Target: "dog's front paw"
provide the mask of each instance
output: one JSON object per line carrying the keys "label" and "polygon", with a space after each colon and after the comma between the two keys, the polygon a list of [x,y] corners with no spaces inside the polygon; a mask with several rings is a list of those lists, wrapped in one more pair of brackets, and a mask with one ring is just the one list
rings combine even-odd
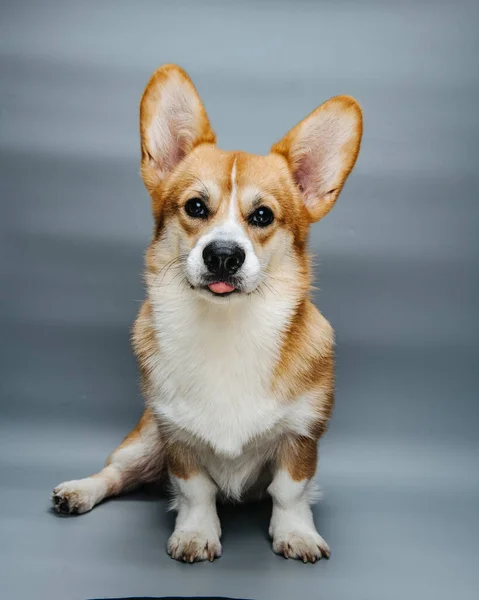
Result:
{"label": "dog's front paw", "polygon": [[59,514],[67,515],[80,514],[90,511],[95,505],[97,501],[98,493],[96,482],[90,481],[90,477],[86,479],[76,480],[62,483],[53,490],[52,499],[53,508]]}
{"label": "dog's front paw", "polygon": [[175,531],[168,540],[168,554],[173,558],[177,560],[190,563],[207,560],[211,561],[221,556],[222,548],[219,540],[216,536],[200,531]]}
{"label": "dog's front paw", "polygon": [[292,531],[275,535],[273,539],[273,549],[275,553],[282,555],[286,558],[292,558],[301,560],[305,563],[310,562],[314,563],[323,557],[329,558],[330,554],[330,550],[328,545],[322,537],[314,531],[305,533]]}

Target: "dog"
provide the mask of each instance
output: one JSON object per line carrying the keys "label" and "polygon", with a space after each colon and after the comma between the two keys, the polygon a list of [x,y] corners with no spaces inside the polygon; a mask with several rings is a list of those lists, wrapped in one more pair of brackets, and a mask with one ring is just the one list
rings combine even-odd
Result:
{"label": "dog", "polygon": [[273,500],[269,532],[274,553],[312,563],[331,554],[328,545],[316,530],[311,509],[315,494],[318,442],[326,429],[334,402],[334,329],[310,301],[312,270],[307,246],[309,226],[329,213],[358,157],[362,134],[362,109],[350,96],[336,96],[317,108],[273,146],[267,156],[220,150],[202,102],[189,76],[177,65],[163,65],[152,75],[140,102],[141,175],[152,202],[154,233],[145,257],[147,295],[132,329],[132,345],[139,364],[146,407],[138,424],[111,455],[102,471],[88,478],[66,482],[54,489],[52,499],[55,511],[62,514],[85,513],[105,499],[168,475],[177,518],[166,548],[172,558],[186,562],[212,560],[222,555],[221,528],[216,508],[217,500],[247,501],[269,494]]}

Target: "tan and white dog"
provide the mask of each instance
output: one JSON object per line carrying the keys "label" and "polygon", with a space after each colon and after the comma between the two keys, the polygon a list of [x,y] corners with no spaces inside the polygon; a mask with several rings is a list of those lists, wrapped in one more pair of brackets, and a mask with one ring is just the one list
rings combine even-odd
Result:
{"label": "tan and white dog", "polygon": [[219,150],[201,99],[187,74],[174,64],[158,68],[147,85],[140,105],[141,174],[152,200],[154,235],[146,256],[147,296],[133,328],[133,345],[141,373],[147,406],[139,423],[109,458],[104,469],[91,477],[64,483],[54,489],[53,505],[58,514],[85,513],[104,499],[158,479],[167,472],[173,488],[177,522],[168,544],[168,553],[175,559],[192,562],[221,556],[221,529],[216,509],[216,498],[242,500],[269,492],[273,507],[269,531],[275,553],[312,562],[330,555],[329,547],[316,530],[310,506],[313,500],[318,441],[326,429],[334,399],[334,343],[332,327],[310,302],[311,269],[307,246],[309,225],[328,214],[357,159],[362,133],[362,111],[355,100],[344,95],[330,99],[297,125],[264,156]]}

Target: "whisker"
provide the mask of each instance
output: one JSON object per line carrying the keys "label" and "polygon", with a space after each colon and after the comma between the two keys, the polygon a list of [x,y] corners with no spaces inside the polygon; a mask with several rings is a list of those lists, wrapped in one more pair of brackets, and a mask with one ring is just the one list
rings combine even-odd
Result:
{"label": "whisker", "polygon": [[156,275],[153,281],[152,285],[156,285],[158,277],[163,274],[162,281],[163,281],[169,270],[174,267],[178,267],[183,265],[188,257],[188,253],[182,253],[175,257],[164,265]]}

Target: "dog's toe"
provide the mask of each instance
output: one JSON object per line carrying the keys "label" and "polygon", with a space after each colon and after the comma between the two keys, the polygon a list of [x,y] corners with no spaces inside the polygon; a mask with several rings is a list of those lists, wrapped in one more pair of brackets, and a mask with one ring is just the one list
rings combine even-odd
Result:
{"label": "dog's toe", "polygon": [[215,537],[199,531],[182,531],[180,532],[174,532],[170,538],[168,544],[168,552],[173,559],[189,563],[209,560],[209,562],[221,556],[221,545],[219,539]]}
{"label": "dog's toe", "polygon": [[52,502],[53,508],[58,515],[72,515],[85,513],[92,509],[95,504],[95,496],[89,486],[85,483],[87,480],[65,482],[53,489]]}
{"label": "dog's toe", "polygon": [[298,559],[306,563],[314,563],[322,558],[329,558],[330,554],[329,547],[323,538],[315,532],[302,533],[296,532],[291,532],[281,535],[275,536],[273,540],[273,550],[278,554],[282,555],[286,558]]}
{"label": "dog's toe", "polygon": [[56,494],[52,497],[53,504],[55,511],[59,514],[72,514],[74,509],[70,509],[70,504],[69,497]]}

